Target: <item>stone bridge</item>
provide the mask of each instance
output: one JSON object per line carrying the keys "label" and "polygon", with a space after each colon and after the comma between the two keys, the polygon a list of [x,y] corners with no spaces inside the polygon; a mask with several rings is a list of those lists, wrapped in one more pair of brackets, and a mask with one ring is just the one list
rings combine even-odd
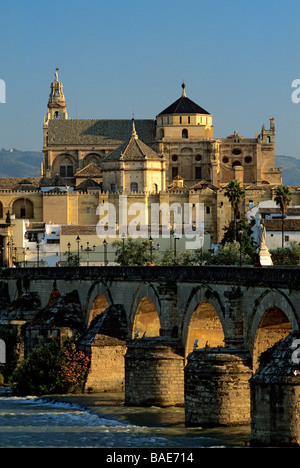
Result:
{"label": "stone bridge", "polygon": [[[126,403],[139,405],[152,404],[184,404],[184,375],[191,363],[192,355],[200,356],[198,351],[211,349],[237,356],[243,368],[247,368],[247,381],[257,369],[260,355],[294,330],[298,330],[300,321],[300,269],[296,267],[256,267],[216,266],[190,267],[177,266],[163,267],[111,267],[37,268],[11,269],[3,271],[1,279],[2,289],[7,291],[10,302],[14,301],[22,292],[33,293],[39,298],[39,308],[45,308],[55,290],[61,297],[74,291],[78,292],[83,324],[82,336],[79,340],[80,345],[92,355],[92,370],[89,384],[97,389],[104,390],[125,388]],[[1,315],[1,323],[13,319]]]}
{"label": "stone bridge", "polygon": [[19,287],[34,292],[40,297],[41,307],[46,307],[54,286],[62,295],[75,290],[78,291],[85,326],[88,327],[92,319],[103,311],[110,305],[122,305],[126,315],[128,340],[132,339],[139,330],[139,337],[162,336],[177,338],[183,345],[186,355],[193,349],[194,341],[198,340],[197,347],[202,347],[206,344],[216,346],[233,343],[247,351],[255,364],[258,354],[264,343],[270,343],[281,334],[289,330],[299,328],[300,318],[300,269],[296,267],[267,267],[257,268],[251,267],[217,266],[191,267],[174,266],[170,267],[108,267],[40,268],[10,269],[2,273],[2,282],[7,284],[10,301],[16,299]]}

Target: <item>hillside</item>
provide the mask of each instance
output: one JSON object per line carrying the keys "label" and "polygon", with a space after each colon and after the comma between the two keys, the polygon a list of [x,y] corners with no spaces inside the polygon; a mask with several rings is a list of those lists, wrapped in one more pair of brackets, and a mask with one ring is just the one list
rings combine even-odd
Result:
{"label": "hillside", "polygon": [[284,185],[295,186],[300,186],[300,159],[288,156],[280,155],[275,156],[275,167],[282,167],[282,179]]}
{"label": "hillside", "polygon": [[41,175],[41,163],[43,160],[43,152],[22,151],[15,149],[10,150],[2,149],[0,151],[0,177],[37,177]]}
{"label": "hillside", "polygon": [[[15,149],[10,150],[0,149],[0,177],[38,177],[41,173],[41,163],[43,160],[43,152],[22,151]],[[276,167],[283,167],[283,185],[300,186],[300,159],[283,155],[277,155],[275,161]]]}

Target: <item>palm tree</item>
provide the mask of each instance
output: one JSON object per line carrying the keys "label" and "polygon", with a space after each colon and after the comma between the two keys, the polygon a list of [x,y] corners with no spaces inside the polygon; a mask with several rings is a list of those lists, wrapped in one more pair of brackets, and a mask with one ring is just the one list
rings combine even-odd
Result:
{"label": "palm tree", "polygon": [[239,213],[239,207],[243,198],[245,197],[245,190],[241,187],[239,182],[236,180],[232,180],[228,185],[225,192],[225,196],[227,196],[231,204],[233,211],[234,216],[234,220],[233,227],[234,225],[233,234],[233,240],[236,241],[236,230],[237,232],[236,223],[237,217]]}
{"label": "palm tree", "polygon": [[275,197],[274,199],[277,205],[279,205],[282,216],[282,249],[284,246],[284,218],[287,211],[288,206],[290,205],[292,200],[292,196],[290,188],[287,186],[281,186],[276,189],[275,193]]}

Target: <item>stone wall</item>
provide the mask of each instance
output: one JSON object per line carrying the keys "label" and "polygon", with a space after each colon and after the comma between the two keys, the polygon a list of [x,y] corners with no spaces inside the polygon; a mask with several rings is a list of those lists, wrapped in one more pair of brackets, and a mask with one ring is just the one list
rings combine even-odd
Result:
{"label": "stone wall", "polygon": [[145,338],[135,340],[128,344],[128,348],[125,357],[125,404],[133,406],[150,406],[154,405],[161,406],[182,406],[184,403],[184,359],[182,346],[175,340],[159,337]]}
{"label": "stone wall", "polygon": [[273,446],[300,447],[300,409],[299,405],[300,397],[300,361],[299,357],[300,341],[300,332],[298,330],[290,333],[275,349],[269,360],[263,365],[258,370],[250,381],[251,389],[251,444],[254,446]]}
{"label": "stone wall", "polygon": [[234,350],[227,350],[223,348],[211,348],[207,347],[195,351],[188,356],[188,363],[185,368],[185,404],[186,426],[200,426],[204,427],[225,425],[225,426],[246,424],[250,422],[250,387],[249,380],[252,375],[252,372],[247,362],[247,356],[243,356],[234,354]]}

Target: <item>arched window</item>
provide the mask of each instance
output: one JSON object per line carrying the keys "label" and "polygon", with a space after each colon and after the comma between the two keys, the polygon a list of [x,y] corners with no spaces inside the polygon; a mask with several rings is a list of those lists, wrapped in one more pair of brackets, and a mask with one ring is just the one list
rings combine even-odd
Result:
{"label": "arched window", "polygon": [[164,129],[161,129],[160,128],[158,137],[160,140],[164,138]]}
{"label": "arched window", "polygon": [[188,138],[188,130],[187,129],[183,129],[182,132],[182,138]]}
{"label": "arched window", "polygon": [[130,185],[131,192],[138,192],[138,184],[136,182],[132,182]]}
{"label": "arched window", "polygon": [[34,218],[34,207],[33,203],[29,200],[25,198],[19,198],[13,202],[12,209],[12,214],[14,214],[16,218],[17,219]]}
{"label": "arched window", "polygon": [[60,175],[63,177],[73,177],[73,166],[71,165],[61,165],[60,168]]}

